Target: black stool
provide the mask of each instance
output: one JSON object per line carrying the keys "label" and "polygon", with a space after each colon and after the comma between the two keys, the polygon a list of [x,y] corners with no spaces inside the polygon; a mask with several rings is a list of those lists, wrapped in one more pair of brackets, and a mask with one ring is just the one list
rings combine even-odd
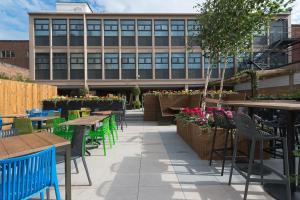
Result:
{"label": "black stool", "polygon": [[[226,158],[232,156],[227,156],[227,151],[230,150],[232,151],[233,149],[233,131],[235,128],[234,122],[228,118],[225,112],[221,110],[214,110],[213,112],[214,122],[214,126],[215,128],[213,136],[213,140],[210,155],[210,159],[209,163],[210,167],[212,163],[213,154],[217,154],[216,155],[223,158],[222,163],[221,177],[222,175],[223,177],[225,162]],[[215,143],[217,131],[217,128],[222,128],[226,131],[224,148],[220,149],[215,149]],[[229,149],[228,147],[228,137],[230,136],[231,145]]]}
{"label": "black stool", "polygon": [[[235,137],[234,150],[232,159],[232,163],[229,180],[229,185],[231,184],[233,169],[234,169],[246,179],[246,182],[244,194],[244,200],[248,199],[247,198],[249,184],[250,182],[273,183],[282,183],[286,185],[286,190],[287,200],[291,200],[291,195],[289,177],[288,151],[287,145],[286,138],[272,135],[266,132],[259,130],[257,130],[256,125],[252,119],[247,115],[242,113],[238,113],[234,118],[236,126],[236,133]],[[285,171],[284,175],[269,167],[263,164],[263,145],[264,141],[270,141],[275,139],[282,141],[283,147],[283,156]],[[236,159],[239,137],[241,136],[246,137],[251,143],[250,153],[250,157],[248,165],[248,172],[246,173],[240,170],[236,163]],[[268,169],[281,179],[264,179],[263,174],[263,170],[264,168]],[[260,164],[260,178],[251,178],[252,172],[252,168],[254,164]],[[260,163],[256,163],[254,160],[255,152],[255,146],[258,141],[260,145]]]}

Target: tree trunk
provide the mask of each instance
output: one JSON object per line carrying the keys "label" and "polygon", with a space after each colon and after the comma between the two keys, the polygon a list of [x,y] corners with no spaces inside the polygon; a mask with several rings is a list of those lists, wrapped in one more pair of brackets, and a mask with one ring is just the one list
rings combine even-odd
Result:
{"label": "tree trunk", "polygon": [[205,100],[207,95],[207,91],[208,85],[211,75],[212,70],[211,69],[211,61],[209,58],[209,63],[208,65],[206,77],[204,90],[203,95],[203,99],[201,107],[203,111],[204,109],[205,111],[206,105],[206,104]]}
{"label": "tree trunk", "polygon": [[[225,74],[227,65],[227,55],[226,53],[224,60],[224,67],[222,71],[222,74],[220,86],[219,101],[221,101],[222,97],[222,95],[224,83]],[[220,105],[218,102],[218,107],[220,107]]]}

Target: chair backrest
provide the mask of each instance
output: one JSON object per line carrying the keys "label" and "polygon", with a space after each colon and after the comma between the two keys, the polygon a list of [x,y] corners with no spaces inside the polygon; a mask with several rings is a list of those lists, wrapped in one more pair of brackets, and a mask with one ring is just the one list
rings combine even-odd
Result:
{"label": "chair backrest", "polygon": [[259,136],[259,134],[256,129],[256,125],[254,121],[246,114],[242,113],[237,113],[234,117],[236,127],[237,131],[238,134],[242,135],[247,138],[250,139],[255,138]]}
{"label": "chair backrest", "polygon": [[0,199],[4,200],[19,199],[26,199],[38,193],[43,189],[47,188],[54,184],[54,181],[57,180],[56,167],[56,151],[54,146],[44,150],[33,154],[15,158],[0,160],[0,175],[1,179],[0,190]]}
{"label": "chair backrest", "polygon": [[76,128],[74,128],[74,131],[73,136],[71,142],[71,148],[72,156],[84,156],[85,154],[85,137],[88,133],[89,132],[89,128],[84,126],[76,126]]}
{"label": "chair backrest", "polygon": [[32,121],[28,118],[15,118],[13,123],[13,127],[18,130],[19,135],[20,134],[23,134],[32,133],[33,131]]}
{"label": "chair backrest", "polygon": [[0,130],[2,130],[3,122],[2,118],[0,118]]}
{"label": "chair backrest", "polygon": [[214,122],[217,127],[228,129],[228,128],[232,127],[232,123],[231,122],[224,111],[222,110],[213,110],[213,112]]}
{"label": "chair backrest", "polygon": [[68,113],[68,120],[72,120],[80,117],[80,115],[79,110],[69,110]]}
{"label": "chair backrest", "polygon": [[0,130],[0,138],[2,138],[14,136],[18,134],[18,130],[16,129],[11,129],[7,130]]}

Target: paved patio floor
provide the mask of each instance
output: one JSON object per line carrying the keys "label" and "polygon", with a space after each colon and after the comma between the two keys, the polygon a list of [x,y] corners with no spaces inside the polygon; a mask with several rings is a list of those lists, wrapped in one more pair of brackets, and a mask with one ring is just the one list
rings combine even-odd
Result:
{"label": "paved patio floor", "polygon": [[[164,126],[159,126],[154,122],[130,121],[127,128],[123,132],[119,131],[119,139],[112,149],[108,149],[108,153],[106,157],[103,156],[102,148],[91,150],[92,155],[86,157],[87,162],[93,183],[93,186],[88,186],[86,175],[81,160],[78,160],[80,174],[75,174],[74,166],[72,165],[73,172],[72,177],[72,199],[77,200],[166,200],[172,199],[217,200],[235,200],[242,199],[244,188],[244,179],[238,175],[234,175],[232,187],[228,185],[228,177],[229,167],[227,167],[224,176],[220,176],[220,163],[214,163],[213,167],[208,167],[208,161],[200,160],[192,150],[176,133],[176,125]],[[255,185],[251,184],[248,196],[248,199],[262,200],[272,198],[264,192],[259,184]],[[59,179],[60,184],[64,184],[63,165],[58,165]],[[61,190],[61,194],[64,198],[64,188],[62,185]],[[53,196],[53,190],[50,195]]]}

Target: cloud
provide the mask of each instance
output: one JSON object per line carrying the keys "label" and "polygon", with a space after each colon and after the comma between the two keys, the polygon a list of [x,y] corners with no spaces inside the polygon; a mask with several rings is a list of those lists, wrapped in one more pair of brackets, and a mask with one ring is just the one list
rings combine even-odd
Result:
{"label": "cloud", "polygon": [[300,0],[296,0],[292,8],[292,10],[293,8],[291,17],[292,19],[292,24],[300,24]]}

